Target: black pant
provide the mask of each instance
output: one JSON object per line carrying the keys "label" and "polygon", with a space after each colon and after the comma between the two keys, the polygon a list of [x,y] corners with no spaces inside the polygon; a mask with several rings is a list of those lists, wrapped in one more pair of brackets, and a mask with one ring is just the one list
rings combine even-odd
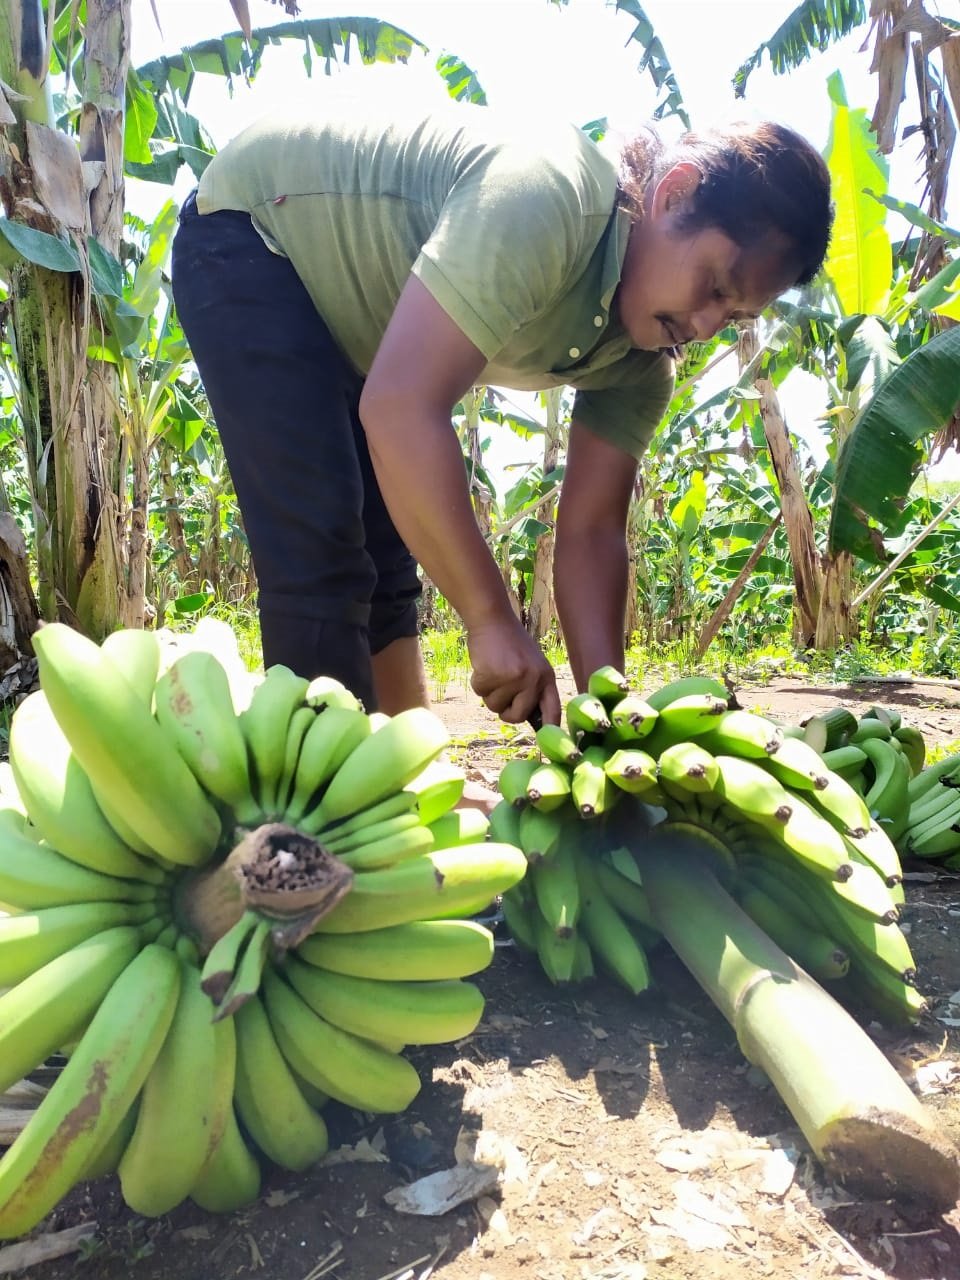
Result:
{"label": "black pant", "polygon": [[416,603],[420,587],[415,563],[389,517],[374,475],[357,407],[363,382],[339,350],[289,261],[269,251],[245,213],[228,211],[199,215],[192,195],[184,203],[173,247],[172,273],[175,302],[216,421],[243,518],[260,587],[259,608],[265,665],[283,663],[306,677],[327,673],[345,682],[371,711],[376,706],[369,657],[396,639],[417,634]]}

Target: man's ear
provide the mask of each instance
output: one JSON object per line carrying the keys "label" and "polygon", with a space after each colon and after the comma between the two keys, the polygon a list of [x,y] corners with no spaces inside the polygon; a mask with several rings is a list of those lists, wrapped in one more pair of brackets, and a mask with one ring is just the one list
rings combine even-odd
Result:
{"label": "man's ear", "polygon": [[669,212],[675,212],[691,199],[702,179],[702,173],[692,161],[679,161],[666,172],[656,185],[651,204],[651,212],[654,216]]}

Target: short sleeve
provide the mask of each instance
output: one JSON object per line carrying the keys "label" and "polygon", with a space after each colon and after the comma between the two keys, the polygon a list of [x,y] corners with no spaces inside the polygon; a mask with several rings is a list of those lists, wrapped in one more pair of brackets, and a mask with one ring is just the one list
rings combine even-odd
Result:
{"label": "short sleeve", "polygon": [[670,357],[662,353],[633,351],[616,364],[576,381],[572,415],[575,420],[603,439],[639,459],[643,456],[669,405],[675,385],[674,365]]}

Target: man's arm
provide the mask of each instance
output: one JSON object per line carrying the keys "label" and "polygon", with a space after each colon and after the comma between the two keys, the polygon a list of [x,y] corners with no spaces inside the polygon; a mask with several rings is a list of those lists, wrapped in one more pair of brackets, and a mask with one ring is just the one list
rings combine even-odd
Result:
{"label": "man's arm", "polygon": [[608,663],[622,671],[624,660],[623,640],[628,570],[626,535],[627,515],[636,477],[637,463],[633,457],[605,441],[574,421],[571,427],[565,474],[558,511],[554,566],[554,587],[561,627],[578,689],[584,689],[590,673]]}
{"label": "man's arm", "polygon": [[500,573],[475,522],[461,449],[451,422],[451,408],[475,382],[486,362],[482,352],[468,339],[415,276],[405,286],[372,365],[359,404],[375,472],[387,507],[405,544],[462,619],[467,632],[474,688],[490,709],[509,722],[521,722],[538,710],[545,721],[559,721],[560,705],[553,673],[540,649],[514,616]]}

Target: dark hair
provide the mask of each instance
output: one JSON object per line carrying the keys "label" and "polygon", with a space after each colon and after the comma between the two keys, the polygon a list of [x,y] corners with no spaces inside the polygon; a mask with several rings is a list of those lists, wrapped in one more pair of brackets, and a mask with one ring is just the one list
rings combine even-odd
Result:
{"label": "dark hair", "polygon": [[620,203],[636,217],[642,217],[647,189],[675,164],[686,161],[696,165],[702,178],[680,223],[680,229],[690,231],[716,226],[738,245],[747,248],[778,232],[789,241],[788,256],[795,259],[795,284],[807,284],[819,270],[826,255],[833,216],[829,172],[823,158],[809,142],[790,128],[771,122],[736,124],[722,129],[687,133],[668,147],[651,127],[626,144],[621,153]]}

